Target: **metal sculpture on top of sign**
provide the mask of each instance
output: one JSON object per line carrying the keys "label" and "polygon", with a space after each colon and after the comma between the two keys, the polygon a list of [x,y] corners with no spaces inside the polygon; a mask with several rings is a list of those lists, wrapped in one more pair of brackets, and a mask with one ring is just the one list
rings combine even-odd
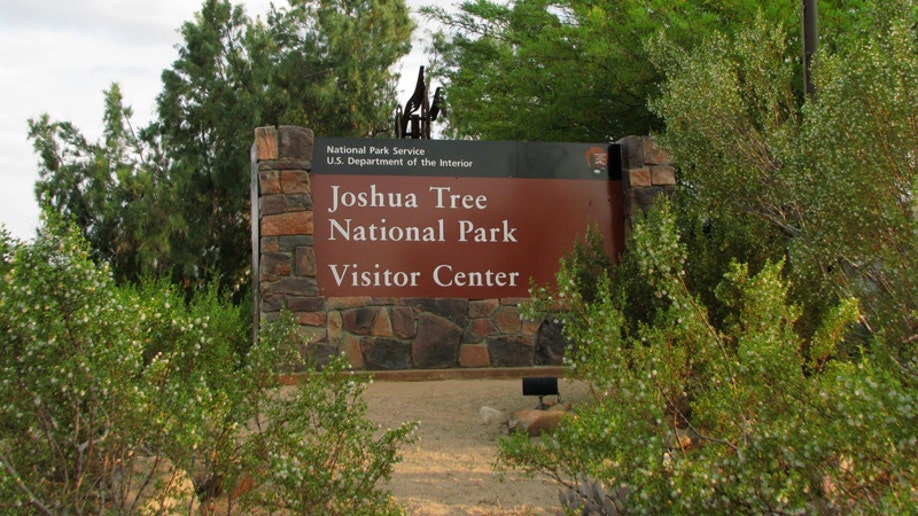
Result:
{"label": "metal sculpture on top of sign", "polygon": [[424,78],[424,66],[420,66],[416,87],[412,95],[405,104],[404,108],[397,106],[395,116],[395,138],[430,139],[430,123],[436,120],[441,111],[445,114],[443,106],[442,88],[438,87],[435,91],[433,101],[428,100],[428,90]]}

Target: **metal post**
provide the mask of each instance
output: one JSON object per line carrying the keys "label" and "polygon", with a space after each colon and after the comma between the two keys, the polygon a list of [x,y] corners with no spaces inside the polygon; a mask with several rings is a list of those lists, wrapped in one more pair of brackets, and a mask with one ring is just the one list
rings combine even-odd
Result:
{"label": "metal post", "polygon": [[803,49],[804,86],[806,95],[810,95],[816,92],[811,79],[811,63],[813,54],[816,52],[818,45],[818,30],[817,7],[817,0],[802,0]]}

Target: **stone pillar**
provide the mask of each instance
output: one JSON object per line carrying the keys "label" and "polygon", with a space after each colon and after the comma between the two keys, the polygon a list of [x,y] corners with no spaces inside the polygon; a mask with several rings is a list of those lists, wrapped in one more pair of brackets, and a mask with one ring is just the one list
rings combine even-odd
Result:
{"label": "stone pillar", "polygon": [[297,316],[310,344],[325,340],[326,326],[325,300],[319,294],[315,276],[316,271],[313,247],[313,206],[310,188],[310,175],[314,134],[311,130],[292,126],[256,128],[253,149],[252,183],[253,215],[252,221],[254,294],[256,331],[262,323],[277,319],[284,307]]}
{"label": "stone pillar", "polygon": [[622,148],[625,222],[626,232],[631,230],[634,213],[644,212],[651,207],[658,197],[671,195],[676,183],[675,169],[671,162],[669,152],[657,145],[651,136],[628,136],[618,141]]}

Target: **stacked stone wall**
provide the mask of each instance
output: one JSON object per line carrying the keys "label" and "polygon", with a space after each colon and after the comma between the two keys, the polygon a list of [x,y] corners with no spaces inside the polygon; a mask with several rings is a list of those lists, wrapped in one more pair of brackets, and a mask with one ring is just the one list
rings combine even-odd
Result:
{"label": "stacked stone wall", "polygon": [[[314,133],[302,127],[257,127],[252,152],[253,254],[256,328],[279,317],[284,309],[289,310],[299,321],[307,342],[300,351],[304,359],[323,361],[335,353],[345,353],[354,368],[372,370],[529,367],[561,365],[564,344],[558,327],[549,321],[533,322],[520,319],[519,304],[528,299],[514,298],[471,299],[436,298],[322,297],[316,281],[316,264],[313,243],[313,202],[309,185]],[[622,140],[626,221],[634,209],[646,209],[656,196],[669,192],[675,183],[675,173],[666,155],[647,137],[630,137]]]}
{"label": "stacked stone wall", "polygon": [[676,170],[667,151],[656,144],[651,136],[629,136],[618,141],[622,148],[624,201],[624,206],[626,231],[630,230],[634,214],[647,211],[659,197],[671,195],[677,182]]}

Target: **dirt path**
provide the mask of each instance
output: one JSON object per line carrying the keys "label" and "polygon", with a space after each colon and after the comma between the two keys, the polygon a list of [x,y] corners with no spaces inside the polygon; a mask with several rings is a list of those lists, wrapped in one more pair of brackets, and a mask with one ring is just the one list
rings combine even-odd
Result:
{"label": "dirt path", "polygon": [[[516,411],[535,408],[538,403],[538,398],[522,396],[521,379],[507,380],[449,380],[414,382],[377,381],[370,385],[365,395],[369,405],[368,417],[386,427],[393,427],[407,420],[420,420],[419,441],[403,450],[403,461],[395,467],[395,473],[387,488],[413,515],[527,515],[560,514],[557,486],[547,480],[522,478],[512,472],[505,475],[503,482],[493,471],[498,438],[507,432],[504,424],[483,422],[479,409],[485,406],[501,411],[506,419]],[[559,385],[562,401],[575,403],[587,395],[584,385],[561,380]]]}

